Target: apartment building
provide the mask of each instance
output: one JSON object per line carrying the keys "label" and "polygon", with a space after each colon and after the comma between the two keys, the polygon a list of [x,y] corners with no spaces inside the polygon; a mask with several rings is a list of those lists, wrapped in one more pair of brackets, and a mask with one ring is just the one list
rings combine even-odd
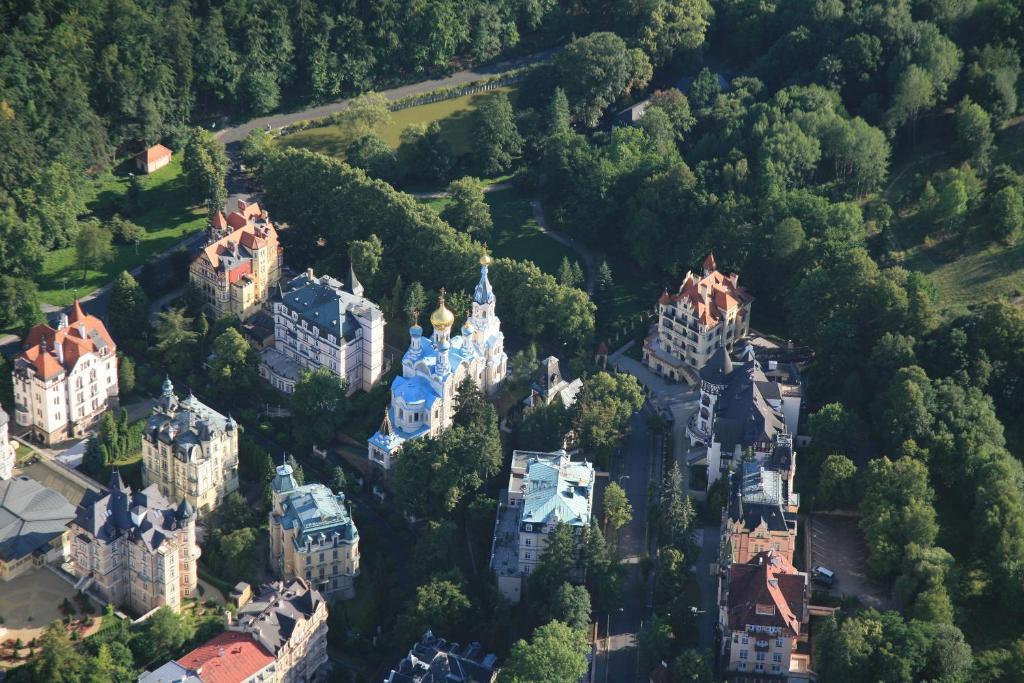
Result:
{"label": "apartment building", "polygon": [[283,248],[279,243],[277,233],[266,212],[257,204],[239,200],[237,209],[225,217],[220,211],[214,216],[210,230],[210,240],[190,264],[190,281],[204,296],[206,305],[214,318],[232,316],[245,320],[257,312],[269,299],[273,289],[280,279],[283,266]]}
{"label": "apartment building", "polygon": [[501,495],[492,547],[491,567],[497,576],[499,589],[512,603],[520,600],[524,581],[538,564],[547,546],[547,538],[558,524],[568,524],[578,534],[590,524],[593,507],[595,472],[592,464],[586,461],[573,462],[565,450],[548,453],[515,450],[513,454],[509,484]]}
{"label": "apartment building", "polygon": [[723,509],[722,542],[727,546],[732,563],[745,563],[763,552],[771,550],[783,556],[787,561],[792,562],[796,544],[799,495],[791,491],[791,482],[785,479],[780,472],[754,463],[744,463],[732,476],[732,490],[729,504]]}
{"label": "apartment building", "polygon": [[436,636],[429,630],[412,647],[406,656],[389,674],[383,683],[493,683],[497,678],[496,656],[492,654],[485,654],[480,642],[472,642],[465,646]]}
{"label": "apartment building", "polygon": [[238,489],[238,426],[232,418],[223,416],[191,395],[179,400],[170,381],[167,377],[162,385],[162,394],[146,424],[143,434],[143,481],[145,486],[156,485],[164,496],[171,500],[185,500],[199,513],[204,515],[215,509],[227,495]]}
{"label": "apartment building", "polygon": [[382,310],[363,296],[364,291],[351,268],[347,285],[327,275],[316,277],[310,269],[278,289],[273,298],[274,346],[261,351],[260,374],[284,393],[293,393],[296,380],[303,370],[326,369],[346,381],[350,392],[358,390],[370,391],[383,373],[384,321]]}
{"label": "apartment building", "polygon": [[643,351],[643,362],[657,373],[676,381],[694,381],[694,372],[702,369],[720,347],[731,353],[738,341],[749,334],[751,306],[754,298],[739,285],[737,274],[725,275],[719,272],[713,255],[709,254],[704,262],[701,276],[689,270],[675,293],[664,292],[658,302],[658,322],[656,331],[645,340]]}
{"label": "apartment building", "polygon": [[182,600],[193,596],[198,585],[197,564],[200,553],[196,540],[195,511],[186,499],[173,507],[154,484],[136,493],[126,486],[116,470],[112,473],[107,492],[99,494],[88,491],[71,526],[71,572],[80,579],[76,587],[83,590],[91,586],[107,601],[142,615],[163,605],[179,612]]}
{"label": "apartment building", "polygon": [[301,578],[331,598],[348,599],[355,596],[354,579],[360,572],[359,533],[345,505],[345,496],[317,483],[298,485],[288,464],[276,467],[276,475],[272,481],[272,509],[269,516],[270,554],[271,565],[277,576],[286,580]]}
{"label": "apartment building", "polygon": [[69,315],[62,314],[56,329],[44,324],[34,326],[29,332],[22,352],[14,361],[13,374],[15,423],[28,429],[28,435],[41,443],[52,445],[68,439],[83,437],[92,429],[104,411],[118,405],[117,347],[100,319],[84,313],[77,300]]}
{"label": "apartment building", "polygon": [[793,683],[809,681],[810,654],[807,637],[809,587],[807,575],[797,571],[781,553],[771,550],[753,556],[749,562],[731,565],[721,590],[719,619],[722,632],[722,668],[729,683],[763,683],[783,681]]}

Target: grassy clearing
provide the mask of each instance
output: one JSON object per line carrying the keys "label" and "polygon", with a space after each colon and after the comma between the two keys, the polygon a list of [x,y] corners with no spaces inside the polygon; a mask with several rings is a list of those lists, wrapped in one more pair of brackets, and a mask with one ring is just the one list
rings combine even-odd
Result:
{"label": "grassy clearing", "polygon": [[[443,135],[452,146],[456,155],[467,153],[471,150],[472,115],[481,100],[495,93],[504,92],[514,99],[516,90],[513,86],[408,108],[392,113],[392,120],[388,125],[379,127],[375,130],[392,149],[398,149],[402,131],[413,124],[439,122]],[[337,125],[303,130],[279,139],[281,146],[303,148],[337,157],[343,157],[348,138],[347,132]]]}
{"label": "grassy clearing", "polygon": [[[929,229],[916,206],[917,192],[925,179],[933,178],[945,170],[960,163],[959,158],[940,141],[929,141],[935,150],[919,149],[910,161],[891,174],[892,180],[881,196],[896,209],[897,214],[888,248],[900,264],[909,269],[927,274],[936,291],[936,300],[942,308],[953,314],[964,312],[968,306],[1003,297],[1014,299],[1024,296],[1024,244],[1009,246],[993,241],[987,237],[984,210],[979,208],[970,218],[967,229],[972,236],[964,245],[958,236]],[[1024,169],[1024,119],[1018,118],[1009,122],[997,135],[997,150],[992,164],[1009,164],[1020,174]]]}
{"label": "grassy clearing", "polygon": [[[575,252],[545,234],[535,219],[530,200],[512,188],[486,193],[485,198],[491,210],[494,227],[488,240],[488,244],[494,256],[534,262],[545,273],[556,275],[563,258],[579,261]],[[447,197],[419,199],[420,203],[429,206],[439,213],[451,202]]]}
{"label": "grassy clearing", "polygon": [[[119,273],[136,267],[176,244],[185,236],[205,228],[205,210],[195,207],[191,193],[187,187],[182,172],[180,159],[177,155],[172,163],[151,175],[141,177],[143,189],[142,202],[144,210],[132,219],[145,230],[145,236],[137,247],[115,244],[114,259],[101,270],[84,272],[75,264],[75,247],[70,247],[50,252],[46,255],[42,272],[37,280],[42,302],[65,307],[73,302],[76,293],[81,296],[108,283]],[[129,187],[128,167],[132,162],[128,161],[119,168],[117,175],[109,174],[96,180],[95,196],[87,206],[93,214],[102,219],[111,217],[122,203]]]}

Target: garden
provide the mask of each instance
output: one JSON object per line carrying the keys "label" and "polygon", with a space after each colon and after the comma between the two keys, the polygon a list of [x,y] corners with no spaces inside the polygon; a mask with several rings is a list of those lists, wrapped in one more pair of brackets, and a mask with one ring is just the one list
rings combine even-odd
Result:
{"label": "garden", "polygon": [[40,301],[57,306],[71,305],[76,296],[81,296],[112,281],[120,272],[132,270],[171,248],[186,236],[203,230],[206,224],[205,211],[195,206],[197,202],[189,190],[183,173],[180,153],[166,166],[150,175],[132,176],[133,159],[123,162],[113,173],[107,173],[94,180],[94,197],[86,205],[95,217],[107,220],[131,207],[130,219],[144,230],[137,244],[113,244],[114,256],[99,270],[83,270],[77,263],[75,245],[47,252],[38,281]]}

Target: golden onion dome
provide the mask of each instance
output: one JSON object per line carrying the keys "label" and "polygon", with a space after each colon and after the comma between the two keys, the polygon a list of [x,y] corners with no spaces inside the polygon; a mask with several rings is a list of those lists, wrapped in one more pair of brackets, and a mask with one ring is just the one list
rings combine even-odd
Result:
{"label": "golden onion dome", "polygon": [[451,328],[455,320],[455,315],[445,306],[445,290],[442,288],[439,295],[439,301],[438,308],[431,314],[430,319],[432,327],[436,330],[446,330]]}
{"label": "golden onion dome", "polygon": [[491,265],[492,259],[488,252],[487,246],[488,245],[484,244],[483,249],[483,253],[479,261],[480,265],[486,267]]}

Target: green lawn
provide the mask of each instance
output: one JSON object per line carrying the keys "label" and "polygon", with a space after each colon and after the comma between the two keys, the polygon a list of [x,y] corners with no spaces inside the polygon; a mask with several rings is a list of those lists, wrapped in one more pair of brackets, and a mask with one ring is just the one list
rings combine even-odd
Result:
{"label": "green lawn", "polygon": [[[392,120],[388,125],[378,127],[376,131],[393,149],[397,149],[402,131],[412,124],[439,121],[444,136],[452,146],[458,156],[471,150],[472,115],[481,99],[498,92],[504,92],[514,99],[515,90],[513,86],[404,109],[392,113]],[[348,135],[341,127],[336,125],[304,130],[280,138],[278,143],[284,146],[303,148],[337,157],[343,157]]]}
{"label": "green lawn", "polygon": [[[957,236],[947,235],[924,224],[915,206],[917,187],[922,178],[932,178],[948,168],[960,164],[959,158],[941,140],[921,142],[909,163],[893,166],[890,184],[881,195],[897,210],[890,242],[886,246],[903,267],[927,274],[936,292],[936,302],[944,309],[955,314],[963,312],[969,305],[1004,297],[1014,299],[1024,296],[1024,244],[1009,246],[994,241],[987,237],[984,210],[975,211],[968,229],[972,232],[965,246]],[[1020,174],[1024,169],[1024,119],[1018,118],[1008,123],[997,135],[997,150],[992,164],[1009,164]]]}
{"label": "green lawn", "polygon": [[[568,257],[570,261],[578,259],[572,250],[544,234],[534,217],[530,200],[514,189],[505,189],[486,193],[485,198],[491,210],[494,227],[487,241],[493,255],[532,262],[545,272],[556,276],[563,257]],[[450,201],[446,198],[428,198],[418,200],[440,212]]]}
{"label": "green lawn", "polygon": [[[82,271],[75,263],[75,248],[70,247],[50,252],[46,255],[42,272],[38,279],[41,301],[60,306],[71,304],[76,294],[80,296],[106,284],[122,271],[131,269],[173,246],[184,236],[205,228],[205,210],[195,207],[181,170],[180,158],[176,156],[172,163],[149,176],[142,176],[143,196],[142,203],[143,211],[132,219],[146,230],[145,239],[136,247],[115,244],[115,257],[102,271]],[[128,189],[127,163],[117,175],[108,174],[97,179],[94,199],[87,204],[91,212],[103,220],[115,214]]]}

